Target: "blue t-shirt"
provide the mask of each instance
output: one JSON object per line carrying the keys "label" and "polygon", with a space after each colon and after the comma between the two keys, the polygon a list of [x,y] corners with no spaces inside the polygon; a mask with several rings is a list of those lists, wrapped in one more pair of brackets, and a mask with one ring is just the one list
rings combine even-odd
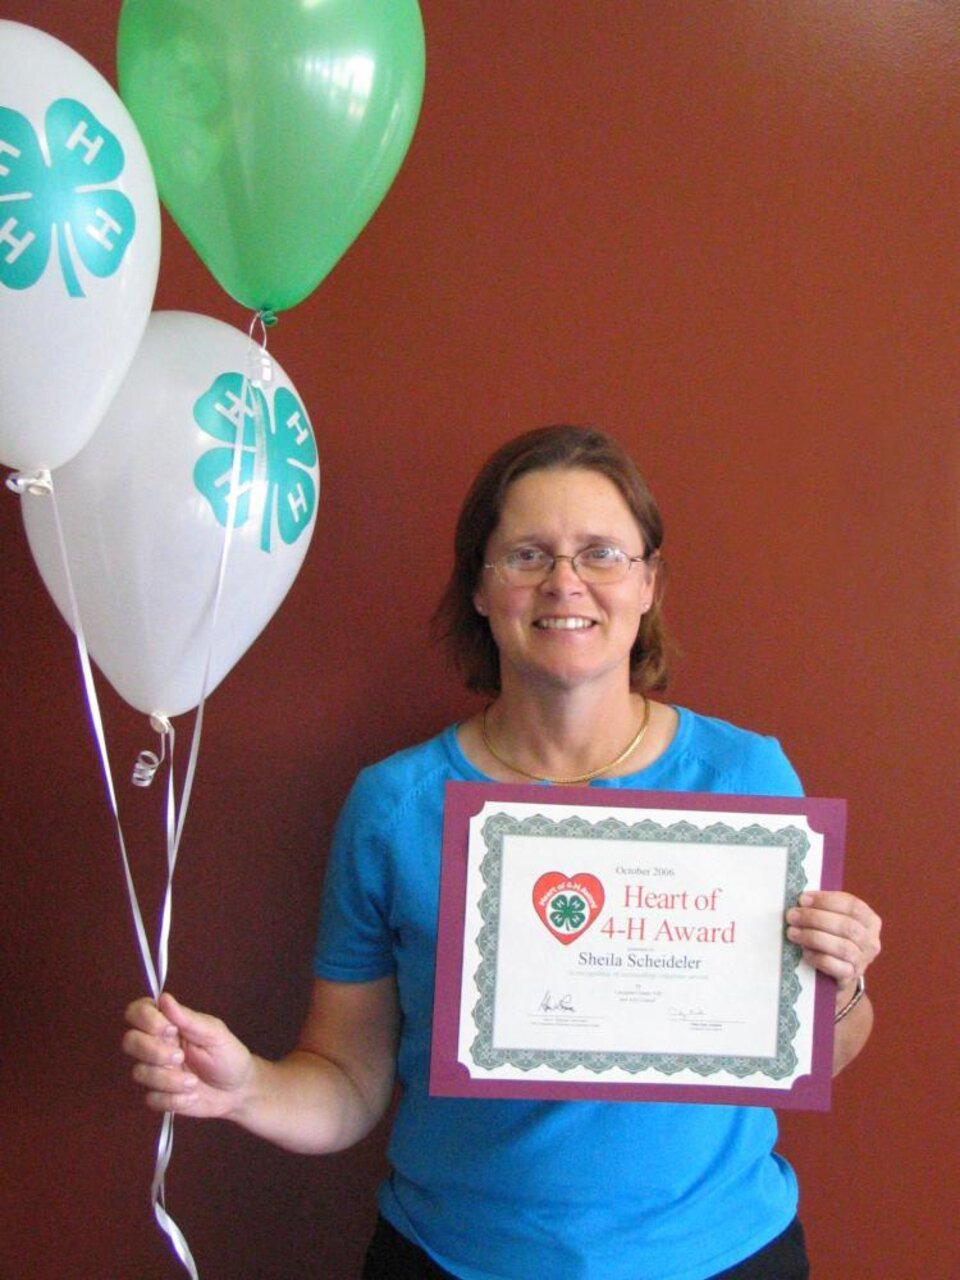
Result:
{"label": "blue t-shirt", "polygon": [[[339,820],[327,873],[315,959],[317,977],[354,983],[396,974],[402,1017],[397,1073],[402,1091],[389,1148],[391,1174],[380,1189],[380,1210],[394,1226],[462,1280],[526,1280],[541,1274],[555,1280],[703,1280],[751,1255],[785,1229],[796,1213],[797,1187],[791,1167],[772,1151],[778,1131],[772,1111],[757,1107],[581,1101],[558,1103],[429,1097],[428,1088],[444,792],[447,780],[488,781],[464,756],[453,725],[435,738],[366,769],[359,775]],[[789,796],[802,795],[799,779],[776,741],[678,707],[679,727],[668,749],[644,771],[592,783],[597,787]]]}

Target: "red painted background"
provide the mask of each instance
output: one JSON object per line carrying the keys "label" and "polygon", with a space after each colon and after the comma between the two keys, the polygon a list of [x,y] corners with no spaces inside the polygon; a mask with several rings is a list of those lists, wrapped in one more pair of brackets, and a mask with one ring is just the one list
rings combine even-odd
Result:
{"label": "red painted background", "polygon": [[[868,1052],[838,1083],[831,1115],[786,1117],[782,1147],[798,1168],[817,1279],[956,1276],[957,781],[960,206],[960,26],[955,5],[938,1],[656,0],[422,0],[429,56],[424,111],[410,154],[381,210],[318,292],[282,318],[269,341],[312,414],[324,467],[319,524],[304,569],[277,617],[209,701],[197,784],[178,869],[170,986],[186,1000],[219,1013],[263,1053],[289,1048],[304,1010],[315,913],[329,830],[352,777],[362,764],[430,734],[471,706],[427,639],[427,620],[448,568],[451,522],[477,463],[510,433],[551,420],[591,421],[617,434],[638,457],[667,515],[670,617],[684,652],[670,694],[675,701],[779,735],[811,792],[849,798],[848,882],[886,916],[886,952],[870,976],[879,1022]],[[172,1280],[182,1273],[148,1214],[156,1120],[142,1108],[119,1051],[122,1006],[142,988],[113,833],[68,634],[34,570],[13,494],[0,495],[2,854],[0,861],[0,1260],[13,1280]],[[384,1134],[335,1159],[292,1158],[224,1125],[178,1125],[168,1202],[187,1234],[205,1280],[353,1277],[371,1220]],[[118,0],[6,0],[2,14],[56,34],[113,79]],[[201,311],[245,329],[249,318],[223,294],[167,219],[157,307]],[[133,860],[151,916],[162,884],[161,795],[124,787],[121,800]],[[104,711],[118,775],[151,740],[144,720],[103,686]]]}

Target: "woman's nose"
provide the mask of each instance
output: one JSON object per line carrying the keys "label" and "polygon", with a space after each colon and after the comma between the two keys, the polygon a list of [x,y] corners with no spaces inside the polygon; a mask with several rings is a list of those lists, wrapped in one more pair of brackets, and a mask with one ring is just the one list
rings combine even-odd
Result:
{"label": "woman's nose", "polygon": [[583,583],[574,566],[573,557],[565,555],[556,555],[553,564],[542,585],[549,590],[577,590],[582,589]]}

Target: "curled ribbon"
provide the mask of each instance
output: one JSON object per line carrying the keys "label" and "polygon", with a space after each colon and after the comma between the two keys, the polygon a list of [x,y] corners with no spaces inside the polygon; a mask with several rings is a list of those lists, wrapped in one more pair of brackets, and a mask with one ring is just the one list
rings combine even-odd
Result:
{"label": "curled ribbon", "polygon": [[154,712],[150,717],[150,725],[160,736],[161,751],[159,757],[154,751],[144,750],[139,753],[133,769],[131,781],[137,786],[145,789],[151,785],[160,766],[166,758],[166,740],[169,735],[172,744],[174,733],[173,727],[168,718]]}
{"label": "curled ribbon", "polygon": [[159,756],[154,752],[146,750],[140,752],[134,765],[131,780],[134,785],[143,788],[149,787],[152,783],[158,769],[163,760],[163,755]]}

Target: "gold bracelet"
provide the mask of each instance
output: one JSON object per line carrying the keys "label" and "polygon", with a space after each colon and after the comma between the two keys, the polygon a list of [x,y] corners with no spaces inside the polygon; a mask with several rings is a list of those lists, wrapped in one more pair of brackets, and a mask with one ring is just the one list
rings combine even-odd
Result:
{"label": "gold bracelet", "polygon": [[849,1015],[865,996],[866,990],[865,977],[862,975],[857,978],[856,990],[851,998],[840,1010],[835,1013],[834,1022],[838,1023]]}

